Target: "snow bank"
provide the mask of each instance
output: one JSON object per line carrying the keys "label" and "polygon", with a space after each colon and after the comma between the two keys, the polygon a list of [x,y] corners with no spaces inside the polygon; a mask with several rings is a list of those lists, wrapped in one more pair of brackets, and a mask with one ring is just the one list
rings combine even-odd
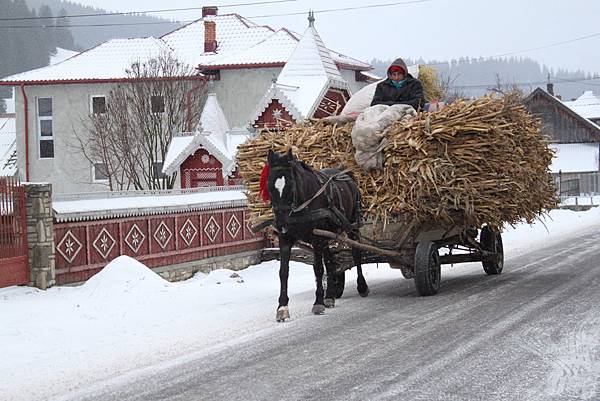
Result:
{"label": "snow bank", "polygon": [[96,298],[117,297],[124,294],[129,294],[159,291],[171,285],[171,283],[167,281],[143,264],[128,256],[119,256],[107,265],[99,272],[82,285],[81,290],[81,295],[91,298]]}

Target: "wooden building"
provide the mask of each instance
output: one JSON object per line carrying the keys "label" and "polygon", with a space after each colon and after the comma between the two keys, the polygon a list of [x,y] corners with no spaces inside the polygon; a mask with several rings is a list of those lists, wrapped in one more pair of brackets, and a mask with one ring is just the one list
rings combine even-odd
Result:
{"label": "wooden building", "polygon": [[576,111],[573,107],[568,106],[572,102],[563,102],[552,94],[552,88],[550,85],[547,92],[538,87],[525,98],[525,104],[529,111],[541,119],[542,125],[542,133],[549,137],[551,143],[550,147],[556,152],[551,168],[551,172],[555,178],[561,195],[595,194],[600,192],[600,126]]}

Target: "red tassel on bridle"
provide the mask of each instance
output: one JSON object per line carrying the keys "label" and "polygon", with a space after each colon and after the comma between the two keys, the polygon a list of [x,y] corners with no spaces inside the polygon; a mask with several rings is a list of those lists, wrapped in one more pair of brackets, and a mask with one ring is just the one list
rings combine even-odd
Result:
{"label": "red tassel on bridle", "polygon": [[270,196],[268,190],[269,165],[268,164],[263,167],[260,176],[259,194],[262,199],[266,203],[270,201]]}

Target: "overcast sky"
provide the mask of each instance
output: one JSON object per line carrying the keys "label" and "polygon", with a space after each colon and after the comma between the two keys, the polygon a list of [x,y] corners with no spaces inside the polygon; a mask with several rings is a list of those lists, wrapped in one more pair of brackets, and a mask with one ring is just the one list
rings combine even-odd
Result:
{"label": "overcast sky", "polygon": [[[580,69],[593,72],[600,72],[600,0],[439,0],[405,1],[409,4],[344,11],[317,13],[321,10],[399,2],[392,0],[302,0],[277,4],[223,7],[228,4],[254,2],[259,0],[202,1],[198,0],[175,0],[167,2],[163,0],[70,0],[111,10],[124,11],[195,7],[206,5],[217,5],[221,14],[234,12],[250,18],[256,23],[269,25],[275,28],[285,27],[301,33],[307,26],[306,15],[260,18],[256,16],[307,11],[311,8],[317,12],[315,26],[328,47],[366,61],[373,58],[386,59],[398,57],[433,59],[449,59],[461,57],[493,56],[516,52],[515,56],[529,57],[554,68]],[[161,13],[154,15],[185,21],[201,18],[201,10],[192,11]],[[566,41],[570,42],[550,47],[546,46]],[[538,50],[522,51],[545,46]],[[591,35],[587,39],[573,40]]]}

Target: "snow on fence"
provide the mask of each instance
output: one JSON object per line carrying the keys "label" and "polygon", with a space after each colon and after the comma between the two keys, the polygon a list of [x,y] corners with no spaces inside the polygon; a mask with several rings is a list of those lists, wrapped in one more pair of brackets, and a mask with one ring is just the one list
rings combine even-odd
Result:
{"label": "snow on fence", "polygon": [[172,266],[255,251],[260,252],[264,245],[264,235],[252,233],[248,222],[249,212],[246,206],[246,198],[241,187],[221,187],[173,191],[151,191],[119,193],[55,196],[53,200],[54,218],[54,242],[56,247],[55,260],[57,284],[85,281],[117,256],[128,255],[151,267]]}

